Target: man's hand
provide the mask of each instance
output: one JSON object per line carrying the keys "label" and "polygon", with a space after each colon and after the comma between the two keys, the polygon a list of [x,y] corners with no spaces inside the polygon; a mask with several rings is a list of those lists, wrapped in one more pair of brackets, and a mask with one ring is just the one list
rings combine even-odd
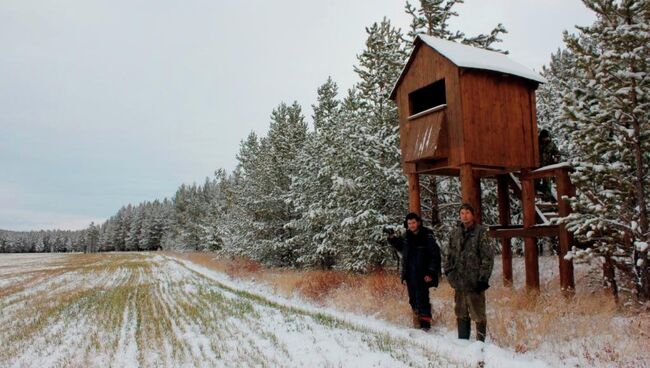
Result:
{"label": "man's hand", "polygon": [[432,281],[433,279],[432,277],[427,275],[428,276],[424,276],[424,281],[427,282],[427,283]]}
{"label": "man's hand", "polygon": [[382,232],[386,234],[389,239],[392,239],[396,237],[395,231],[393,228],[389,227],[384,227],[382,230]]}

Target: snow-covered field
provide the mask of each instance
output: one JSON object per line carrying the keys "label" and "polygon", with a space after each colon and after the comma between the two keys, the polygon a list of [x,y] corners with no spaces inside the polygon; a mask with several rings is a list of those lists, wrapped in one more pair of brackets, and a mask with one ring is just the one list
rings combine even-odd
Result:
{"label": "snow-covered field", "polygon": [[81,366],[112,367],[243,367],[247,366],[292,367],[316,366],[321,367],[455,367],[473,366],[502,367],[544,367],[546,363],[481,342],[464,341],[394,325],[374,319],[318,307],[297,299],[287,299],[274,295],[262,286],[234,281],[225,275],[186,261],[153,253],[120,253],[84,255],[0,255],[0,366],[21,367]]}

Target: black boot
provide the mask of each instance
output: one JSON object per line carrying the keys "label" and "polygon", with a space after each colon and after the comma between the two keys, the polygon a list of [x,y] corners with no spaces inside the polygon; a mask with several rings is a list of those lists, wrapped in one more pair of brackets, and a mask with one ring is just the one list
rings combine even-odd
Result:
{"label": "black boot", "polygon": [[485,341],[486,335],[487,323],[485,322],[478,322],[476,323],[477,335],[477,341]]}
{"label": "black boot", "polygon": [[460,339],[464,339],[468,340],[470,336],[471,330],[471,321],[468,319],[457,319],[458,333],[458,338]]}
{"label": "black boot", "polygon": [[424,331],[429,331],[431,328],[431,321],[432,321],[431,317],[424,316],[420,316],[419,320],[420,328]]}

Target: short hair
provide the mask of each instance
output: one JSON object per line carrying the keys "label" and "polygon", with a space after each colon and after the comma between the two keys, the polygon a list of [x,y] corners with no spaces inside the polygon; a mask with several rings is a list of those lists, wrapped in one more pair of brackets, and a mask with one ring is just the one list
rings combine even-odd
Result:
{"label": "short hair", "polygon": [[409,220],[413,220],[414,219],[421,223],[422,221],[421,217],[416,213],[412,212],[411,212],[407,214],[405,218],[405,222]]}
{"label": "short hair", "polygon": [[459,212],[462,210],[466,210],[470,211],[473,215],[475,214],[475,210],[473,206],[471,204],[467,203],[463,203],[460,207]]}
{"label": "short hair", "polygon": [[406,215],[403,225],[407,230],[408,226],[408,220],[412,220],[414,219],[420,224],[422,224],[422,220],[420,216],[416,213],[412,212]]}

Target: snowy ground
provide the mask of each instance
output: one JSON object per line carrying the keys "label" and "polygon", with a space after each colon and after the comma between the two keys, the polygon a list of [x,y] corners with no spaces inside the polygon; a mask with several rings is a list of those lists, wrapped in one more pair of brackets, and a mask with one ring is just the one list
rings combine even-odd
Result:
{"label": "snowy ground", "polygon": [[273,295],[261,286],[233,281],[227,276],[189,262],[154,254],[123,253],[94,255],[0,255],[0,342],[0,366],[21,367],[81,366],[112,367],[205,367],[280,366],[297,367],[311,366],[328,367],[454,367],[476,366],[499,367],[545,367],[544,362],[478,342],[459,341],[450,336],[440,336],[393,325],[373,319],[316,307],[298,299],[286,299]]}

